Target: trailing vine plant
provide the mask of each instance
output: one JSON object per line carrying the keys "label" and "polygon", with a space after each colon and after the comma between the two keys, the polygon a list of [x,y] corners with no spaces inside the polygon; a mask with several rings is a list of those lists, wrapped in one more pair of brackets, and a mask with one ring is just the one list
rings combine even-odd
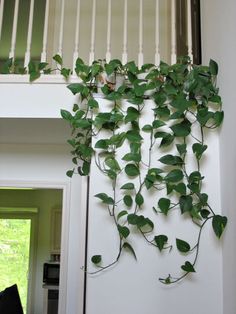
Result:
{"label": "trailing vine plant", "polygon": [[[177,209],[184,219],[188,218],[198,230],[195,244],[191,246],[187,241],[177,238],[175,242],[178,251],[186,256],[186,262],[180,266],[182,274],[178,277],[170,275],[158,279],[165,284],[172,284],[195,272],[197,259],[199,254],[202,231],[206,224],[211,222],[215,235],[220,238],[227,223],[227,218],[216,213],[210,205],[204,184],[204,177],[201,171],[201,163],[207,148],[206,139],[207,133],[219,127],[223,120],[222,103],[216,85],[218,67],[216,61],[210,60],[209,66],[193,65],[188,57],[182,57],[177,64],[171,65],[161,62],[159,66],[144,64],[140,70],[133,61],[124,65],[118,60],[113,60],[107,63],[103,60],[94,61],[92,65],[87,65],[78,57],[76,64],[75,72],[80,82],[70,84],[66,87],[75,95],[79,95],[79,102],[74,104],[72,112],[61,110],[61,115],[72,127],[72,135],[69,140],[74,168],[66,173],[70,177],[77,173],[83,176],[89,176],[92,159],[112,188],[112,193],[103,190],[94,196],[105,206],[113,222],[119,241],[117,257],[105,266],[101,255],[95,255],[90,259],[97,267],[95,273],[105,270],[118,262],[124,249],[128,249],[136,259],[135,250],[129,241],[130,235],[139,232],[145,242],[160,251],[173,248],[166,234],[156,234],[155,228],[159,215],[168,216],[170,212]],[[28,70],[31,82],[39,77],[41,72],[52,73],[46,63],[40,64],[31,63]],[[62,58],[57,55],[53,58],[57,64],[56,68],[67,79],[72,71],[62,67]],[[100,107],[97,96],[98,92],[112,104],[105,109]],[[149,192],[155,203],[151,209],[145,206],[145,193]],[[195,156],[195,170],[188,166],[188,156]],[[8,61],[5,73],[11,73],[12,61]],[[150,210],[156,214],[156,219],[150,218]],[[148,123],[143,123],[143,115],[148,116]],[[117,86],[119,76],[123,77],[123,82]],[[126,148],[126,154],[119,153]]]}

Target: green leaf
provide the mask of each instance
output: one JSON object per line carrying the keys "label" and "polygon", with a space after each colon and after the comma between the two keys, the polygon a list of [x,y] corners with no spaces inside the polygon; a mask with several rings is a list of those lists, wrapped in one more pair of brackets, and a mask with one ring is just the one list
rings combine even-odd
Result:
{"label": "green leaf", "polygon": [[61,73],[66,79],[70,76],[71,70],[70,69],[63,68],[61,69]]}
{"label": "green leaf", "polygon": [[89,174],[90,170],[90,162],[84,161],[83,164],[82,168],[83,174],[84,176],[85,174],[85,176]]}
{"label": "green leaf", "polygon": [[151,186],[152,188],[156,179],[155,175],[146,175],[145,180],[145,185],[147,189],[147,190],[151,188]]}
{"label": "green leaf", "polygon": [[189,195],[182,195],[179,200],[181,212],[182,214],[186,212],[191,212],[193,205],[193,200],[191,196]]}
{"label": "green leaf", "polygon": [[176,147],[180,155],[182,155],[186,153],[187,151],[186,147],[188,146],[185,144],[176,144]]}
{"label": "green leaf", "polygon": [[153,128],[151,125],[147,124],[143,126],[145,127],[142,128],[142,131],[147,132],[152,132]]}
{"label": "green leaf", "polygon": [[123,201],[124,203],[127,207],[131,207],[133,203],[133,200],[131,196],[130,195],[126,195],[123,197]]}
{"label": "green leaf", "polygon": [[122,157],[122,160],[129,161],[140,162],[141,160],[141,155],[138,153],[128,153]]}
{"label": "green leaf", "polygon": [[8,58],[10,59],[7,59],[3,66],[2,74],[10,74],[12,65],[13,65],[13,58]]}
{"label": "green leaf", "polygon": [[30,72],[30,82],[32,82],[39,78],[41,74],[40,73],[39,71],[34,71]]}
{"label": "green leaf", "polygon": [[182,267],[180,268],[186,272],[190,273],[191,272],[195,272],[194,266],[188,261],[186,261],[184,265],[180,266]]}
{"label": "green leaf", "polygon": [[155,138],[163,138],[169,136],[167,135],[171,135],[169,133],[162,131],[160,132],[156,132],[154,135]]}
{"label": "green leaf", "polygon": [[114,205],[114,200],[105,193],[99,193],[94,196],[98,198],[104,203],[110,205]]}
{"label": "green leaf", "polygon": [[140,194],[142,193],[137,193],[135,197],[135,201],[136,203],[139,207],[144,203],[144,199],[142,195]]}
{"label": "green leaf", "polygon": [[180,239],[176,239],[176,244],[177,248],[180,252],[185,253],[189,252],[191,247],[190,246],[186,241]]}
{"label": "green leaf", "polygon": [[163,107],[159,107],[154,109],[154,111],[160,118],[164,118],[165,119],[169,117],[170,115],[170,110],[165,106]]}
{"label": "green leaf", "polygon": [[202,217],[202,218],[206,219],[210,214],[210,211],[206,209],[204,209],[200,211],[200,213]]}
{"label": "green leaf", "polygon": [[171,171],[165,176],[164,180],[169,183],[172,182],[177,182],[182,180],[183,178],[183,172],[181,170],[177,169]]}
{"label": "green leaf", "polygon": [[76,127],[79,128],[83,129],[87,129],[91,127],[91,122],[89,120],[85,119],[80,119],[76,120]]}
{"label": "green leaf", "polygon": [[171,145],[174,140],[174,136],[170,134],[166,135],[168,136],[163,137],[163,138],[160,144],[160,147],[165,147]]}
{"label": "green leaf", "polygon": [[78,93],[81,93],[83,91],[84,85],[80,83],[71,83],[73,84],[69,84],[67,87],[74,95]]}
{"label": "green leaf", "polygon": [[210,73],[213,75],[217,75],[218,73],[218,65],[214,60],[210,59],[209,65]]}
{"label": "green leaf", "polygon": [[38,70],[40,70],[40,71],[45,69],[45,67],[49,64],[45,62],[40,62],[38,66]]}
{"label": "green leaf", "polygon": [[198,183],[202,180],[204,179],[199,171],[195,171],[190,174],[188,179],[190,184],[193,183]]}
{"label": "green leaf", "polygon": [[98,140],[95,145],[95,148],[102,149],[107,149],[108,147],[108,141],[103,139],[99,140]]}
{"label": "green leaf", "polygon": [[215,126],[217,127],[221,125],[223,121],[224,117],[224,112],[222,111],[217,111],[216,113],[215,111],[213,118],[215,122]]}
{"label": "green leaf", "polygon": [[71,178],[73,176],[74,172],[74,170],[68,170],[66,173],[67,176]]}
{"label": "green leaf", "polygon": [[154,121],[153,121],[152,125],[154,129],[161,127],[165,125],[166,125],[166,123],[160,120],[156,120]]}
{"label": "green leaf", "polygon": [[134,164],[127,164],[125,168],[125,171],[128,176],[133,177],[138,176],[140,173],[140,171],[138,167]]}
{"label": "green leaf", "polygon": [[196,155],[197,160],[200,160],[202,156],[202,155],[207,148],[207,145],[203,145],[199,143],[194,143],[192,146],[193,153]]}
{"label": "green leaf", "polygon": [[117,227],[119,232],[122,237],[127,238],[129,236],[130,232],[130,231],[126,226],[122,226],[118,224],[118,225]]}
{"label": "green leaf", "polygon": [[[183,93],[179,93],[181,94],[177,95],[175,99],[171,102],[171,106],[178,110],[177,112],[181,115],[187,108],[188,110],[189,105],[190,105],[189,101],[184,97],[186,97]],[[176,118],[178,118],[177,116]]]}
{"label": "green leaf", "polygon": [[185,184],[181,182],[181,183],[178,184],[174,186],[174,190],[180,194],[182,195],[186,195],[186,186]]}
{"label": "green leaf", "polygon": [[122,217],[129,214],[128,213],[126,210],[122,210],[124,211],[119,212],[117,216],[117,220],[118,220]]}
{"label": "green leaf", "polygon": [[109,139],[109,143],[112,145],[115,145],[117,149],[118,148],[122,146],[124,142],[126,137],[126,133],[124,132],[116,134],[115,134]]}
{"label": "green leaf", "polygon": [[208,110],[209,109],[204,107],[202,108],[201,106],[199,109],[198,107],[197,116],[197,121],[202,125],[200,126],[205,126],[209,120],[213,118],[214,117],[214,113]]}
{"label": "green leaf", "polygon": [[166,191],[167,195],[168,195],[172,193],[174,189],[175,185],[170,184],[166,183],[166,187],[167,193]]}
{"label": "green leaf", "polygon": [[173,125],[170,127],[174,133],[176,137],[185,137],[189,135],[191,131],[191,124],[188,120],[184,120],[183,122]]}
{"label": "green leaf", "polygon": [[93,255],[91,259],[92,263],[97,264],[99,264],[101,262],[102,258],[102,256],[100,255],[94,255],[94,257]]}
{"label": "green leaf", "polygon": [[59,54],[55,54],[57,55],[53,56],[53,60],[57,62],[58,64],[62,66],[62,59],[60,55]]}
{"label": "green leaf", "polygon": [[129,243],[125,242],[124,241],[123,247],[124,249],[128,249],[132,254],[134,257],[136,261],[137,259],[135,252],[133,248]]}
{"label": "green leaf", "polygon": [[134,61],[131,61],[129,62],[124,66],[129,70],[127,71],[131,72],[132,74],[136,74],[138,72],[138,68],[135,63]]}
{"label": "green leaf", "polygon": [[212,226],[215,233],[218,238],[220,238],[226,226],[227,222],[227,217],[218,215],[214,215],[213,219],[212,220]]}
{"label": "green leaf", "polygon": [[127,217],[128,223],[132,225],[137,225],[139,217],[138,215],[134,214],[129,214]]}
{"label": "green leaf", "polygon": [[171,204],[170,200],[166,198],[161,198],[160,200],[159,198],[158,205],[160,209],[163,214],[167,215],[168,212],[170,208],[170,204]]}
{"label": "green leaf", "polygon": [[167,155],[166,155],[160,158],[159,161],[164,164],[169,165],[182,165],[183,163],[183,161],[181,157],[177,156],[174,156],[169,154]]}
{"label": "green leaf", "polygon": [[165,235],[157,235],[159,236],[155,236],[154,239],[155,242],[160,251],[162,251],[164,247],[164,246],[168,241],[168,237]]}
{"label": "green leaf", "polygon": [[91,98],[91,100],[90,98],[87,105],[91,108],[94,109],[99,107],[98,103],[95,99]]}
{"label": "green leaf", "polygon": [[203,194],[199,194],[198,196],[202,206],[203,206],[207,205],[208,199],[208,195],[205,193],[201,193]]}
{"label": "green leaf", "polygon": [[126,138],[131,142],[139,142],[143,139],[140,134],[139,131],[134,130],[130,130],[126,132]]}
{"label": "green leaf", "polygon": [[68,111],[66,110],[61,110],[61,115],[64,120],[71,121],[73,118],[72,114]]}
{"label": "green leaf", "polygon": [[172,114],[171,115],[169,118],[171,120],[184,119],[184,114],[181,112],[177,111]]}
{"label": "green leaf", "polygon": [[110,157],[110,156],[105,159],[105,164],[112,170],[116,172],[116,171],[120,171],[121,170],[119,165],[115,158],[114,157]]}
{"label": "green leaf", "polygon": [[130,182],[131,183],[127,183],[122,186],[121,189],[130,190],[136,189],[135,188],[134,184]]}
{"label": "green leaf", "polygon": [[110,169],[108,170],[106,170],[107,175],[111,180],[115,180],[117,177],[117,173],[114,171]]}
{"label": "green leaf", "polygon": [[128,107],[127,112],[127,114],[125,118],[125,123],[132,122],[132,121],[136,121],[140,115],[139,111],[136,109],[132,107]]}

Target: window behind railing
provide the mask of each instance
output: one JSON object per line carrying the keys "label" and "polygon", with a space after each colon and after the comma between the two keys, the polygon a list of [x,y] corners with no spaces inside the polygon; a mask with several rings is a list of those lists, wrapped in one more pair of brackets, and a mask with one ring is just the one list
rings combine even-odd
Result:
{"label": "window behind railing", "polygon": [[125,63],[130,60],[135,60],[140,65],[148,62],[158,64],[160,60],[173,64],[176,60],[177,56],[186,55],[193,57],[195,62],[200,63],[199,1],[200,0],[49,0],[0,0],[0,61],[2,62],[11,57],[26,65],[31,60],[46,61],[50,63],[53,55],[58,54],[62,55],[66,66],[72,67],[78,56],[90,63],[95,59],[108,59],[119,58]]}

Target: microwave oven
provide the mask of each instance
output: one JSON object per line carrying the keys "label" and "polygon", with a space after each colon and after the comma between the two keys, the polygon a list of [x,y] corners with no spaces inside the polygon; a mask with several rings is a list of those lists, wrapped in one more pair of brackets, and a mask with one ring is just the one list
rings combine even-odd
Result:
{"label": "microwave oven", "polygon": [[44,263],[43,268],[43,280],[44,284],[53,284],[57,285],[59,284],[60,274],[60,263],[51,262],[53,263],[47,262],[49,263]]}

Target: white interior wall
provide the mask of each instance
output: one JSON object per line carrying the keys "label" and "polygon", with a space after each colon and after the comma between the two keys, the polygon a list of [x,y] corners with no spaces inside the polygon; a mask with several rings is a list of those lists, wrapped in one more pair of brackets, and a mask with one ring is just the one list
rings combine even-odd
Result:
{"label": "white interior wall", "polygon": [[[0,180],[5,182],[9,180],[50,181],[71,182],[69,236],[68,261],[68,300],[66,312],[60,314],[83,313],[79,310],[82,300],[81,285],[83,273],[80,268],[83,264],[81,257],[81,243],[76,239],[81,239],[82,221],[81,217],[85,212],[80,205],[81,197],[86,195],[81,192],[81,181],[79,177],[75,177],[72,181],[65,176],[65,172],[71,167],[68,147],[60,142],[54,128],[56,119],[51,125],[49,120],[42,119],[43,127],[42,135],[40,138],[40,125],[39,120],[35,119],[36,131],[32,121],[25,124],[26,131],[22,136],[23,125],[18,120],[15,131],[16,136],[14,141],[14,120],[18,115],[22,118],[58,118],[61,107],[70,110],[75,100],[66,89],[64,84],[16,84],[10,83],[0,85],[3,102],[9,106],[0,106],[0,117],[5,118],[2,130],[6,134],[1,136],[2,140],[0,154]],[[147,250],[140,241],[133,240],[139,259],[136,263],[129,254],[123,255],[119,264],[114,268],[95,277],[88,276],[87,305],[87,314],[117,314],[121,312],[143,314],[154,314],[158,308],[160,314],[168,314],[174,312],[185,314],[189,313],[189,307],[193,314],[198,314],[202,312],[202,308],[206,309],[207,313],[222,314],[222,275],[221,252],[220,246],[209,226],[204,232],[200,255],[197,265],[197,274],[176,286],[168,287],[161,285],[158,281],[158,277],[167,275],[170,271],[174,274],[183,259],[174,254],[165,254],[161,256],[154,249]],[[105,184],[101,181],[97,184],[98,179],[97,174],[93,168],[91,179],[90,213],[89,232],[89,258],[93,255],[104,251],[108,261],[115,254],[113,241],[116,241],[109,220],[92,196],[102,190]],[[207,189],[213,207],[219,212],[220,195],[219,188],[219,162],[218,158],[219,152],[218,141],[216,134],[212,134],[209,139],[208,162],[204,169],[204,174],[208,183]],[[175,226],[179,223],[179,216],[172,215],[168,224],[161,224],[161,228],[170,230],[169,235],[171,239],[182,234],[182,225]],[[192,228],[184,224],[184,228],[187,236],[192,237]],[[46,132],[50,133],[51,140],[47,140]],[[9,137],[8,144],[7,128],[10,128]],[[56,144],[52,143],[54,133]],[[200,297],[196,305],[196,295]],[[15,92],[11,93],[13,87]]]}
{"label": "white interior wall", "polygon": [[[207,313],[222,314],[222,270],[221,247],[214,234],[210,222],[203,233],[199,257],[196,267],[196,273],[177,285],[165,286],[158,281],[159,277],[166,277],[170,273],[174,276],[180,274],[179,269],[181,264],[189,258],[179,255],[173,247],[172,253],[165,252],[161,254],[146,244],[140,236],[127,239],[135,249],[138,261],[134,260],[133,256],[126,252],[123,252],[119,262],[114,267],[96,275],[88,275],[87,288],[87,309],[86,314],[118,314],[122,313],[151,314],[155,313],[164,314],[176,313],[187,314],[191,311],[192,314]],[[111,187],[93,163],[90,180],[90,197],[88,261],[89,271],[96,271],[89,259],[94,255],[99,254],[103,256],[103,265],[109,264],[118,255],[118,241],[117,232],[111,218],[104,207],[102,207],[98,199],[93,197],[97,193],[106,192],[110,196],[112,192]],[[173,211],[166,220],[162,215],[155,216],[149,209],[156,205],[157,200],[161,197],[160,194],[152,201],[149,193],[145,193],[145,202],[148,207],[141,209],[141,214],[151,216],[157,224],[156,234],[168,234],[170,243],[174,244],[176,237],[186,239],[193,245],[197,235],[197,228],[179,215],[178,211]],[[208,133],[207,140],[208,147],[206,161],[203,165],[202,172],[205,178],[203,187],[209,195],[209,201],[216,212],[220,212],[219,146],[217,132]],[[100,100],[100,108],[105,111],[110,107],[109,102]],[[158,150],[152,159],[155,165],[158,158]],[[121,204],[120,210],[127,209]],[[148,116],[145,123],[150,123]],[[143,151],[149,151],[147,146]],[[149,103],[148,108],[153,104]]]}
{"label": "white interior wall", "polygon": [[218,83],[223,101],[223,106],[225,113],[225,117],[220,136],[220,149],[221,191],[222,199],[221,203],[222,211],[229,219],[228,224],[223,241],[223,278],[224,314],[234,314],[236,307],[236,301],[234,293],[236,290],[236,280],[235,282],[236,272],[235,268],[236,260],[236,247],[234,243],[236,236],[236,216],[235,212],[236,196],[235,190],[236,186],[235,166],[236,162],[236,141],[234,140],[235,118],[236,111],[235,104],[236,100],[235,91],[235,78],[236,64],[235,60],[236,42],[235,32],[236,26],[235,11],[236,13],[236,4],[235,0],[229,0],[225,1],[217,0],[203,0],[201,4],[202,24],[202,37],[203,63],[207,63],[210,58],[215,59],[219,65],[219,76]]}

